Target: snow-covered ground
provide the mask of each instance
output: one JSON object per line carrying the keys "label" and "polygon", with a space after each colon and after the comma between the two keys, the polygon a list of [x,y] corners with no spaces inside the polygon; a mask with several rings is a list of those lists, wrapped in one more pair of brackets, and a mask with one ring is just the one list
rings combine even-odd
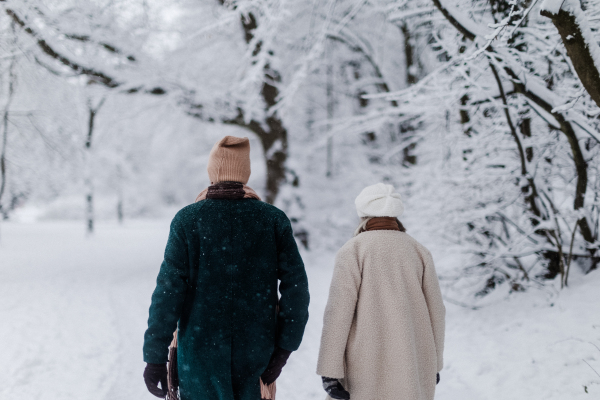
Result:
{"label": "snow-covered ground", "polygon": [[[0,354],[0,399],[39,400],[153,399],[143,384],[142,344],[150,298],[168,232],[168,221],[131,221],[122,226],[101,222],[94,237],[86,238],[82,222],[1,223],[0,229],[0,335],[3,345]],[[573,275],[568,290],[544,290],[515,294],[507,300],[476,310],[468,309],[448,303],[445,364],[436,398],[444,400],[570,400],[600,399],[600,273],[595,272],[587,276]],[[311,316],[302,346],[291,358],[278,382],[278,400],[324,399],[319,377],[314,374],[324,309],[334,256],[333,252],[304,252],[311,289]],[[453,259],[432,247],[434,258],[441,269]]]}

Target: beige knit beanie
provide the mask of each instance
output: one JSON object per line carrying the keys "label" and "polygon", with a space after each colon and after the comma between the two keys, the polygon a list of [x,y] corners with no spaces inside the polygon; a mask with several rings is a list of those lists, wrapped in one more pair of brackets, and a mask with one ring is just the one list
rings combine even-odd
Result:
{"label": "beige knit beanie", "polygon": [[207,169],[211,185],[218,182],[229,181],[240,182],[247,185],[251,173],[250,160],[250,148],[249,139],[245,137],[241,138],[230,136],[226,136],[216,143],[210,152]]}

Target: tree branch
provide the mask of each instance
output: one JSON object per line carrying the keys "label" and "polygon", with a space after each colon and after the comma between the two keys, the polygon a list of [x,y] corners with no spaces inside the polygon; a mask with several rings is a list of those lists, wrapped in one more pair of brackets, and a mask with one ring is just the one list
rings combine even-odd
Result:
{"label": "tree branch", "polygon": [[[122,50],[121,50],[115,46],[105,42],[99,42],[95,41],[87,35],[71,34],[64,34],[65,37],[72,40],[76,40],[82,42],[93,43],[98,45],[102,47],[106,50],[112,53],[117,54],[123,54]],[[135,62],[136,60],[135,56],[131,55],[127,55],[126,58],[130,61]]]}
{"label": "tree branch", "polygon": [[84,67],[72,61],[55,51],[40,35],[30,27],[11,9],[6,9],[6,13],[11,17],[14,22],[24,29],[24,31],[34,38],[37,42],[38,46],[44,53],[52,58],[57,60],[72,70],[82,75],[87,75],[92,80],[109,88],[115,88],[121,85],[117,80],[99,71],[89,68]]}
{"label": "tree branch", "polygon": [[475,41],[477,34],[466,26],[468,25],[463,21],[459,21],[451,11],[447,7],[442,4],[441,0],[432,0],[434,4],[448,21],[462,34],[468,39],[472,41]]}
{"label": "tree branch", "polygon": [[542,8],[540,14],[551,19],[559,33],[568,55],[579,78],[585,88],[597,105],[600,107],[600,47],[595,40],[586,20],[579,1],[566,0],[559,9],[558,11],[546,8]]}
{"label": "tree branch", "polygon": [[[36,40],[37,45],[41,49],[43,53],[62,64],[79,75],[86,75],[92,82],[100,84],[110,89],[112,89],[123,86],[123,82],[119,82],[116,78],[110,76],[101,71],[83,66],[78,63],[71,60],[67,57],[57,51],[51,46],[47,42],[41,35],[32,28],[11,9],[4,10],[8,16],[29,35]],[[154,95],[162,95],[168,93],[163,87],[157,87],[150,89],[143,89],[143,87],[125,89],[124,92],[129,94],[141,92]],[[57,71],[50,71],[54,73]],[[114,50],[118,51],[115,47]]]}
{"label": "tree branch", "polygon": [[520,138],[513,123],[508,106],[507,98],[502,84],[501,79],[493,63],[490,63],[490,67],[491,69],[499,89],[501,99],[504,107],[503,107],[507,122],[510,129],[512,135],[517,145],[520,159],[521,163],[521,174],[526,177],[527,173],[526,162],[525,154]]}

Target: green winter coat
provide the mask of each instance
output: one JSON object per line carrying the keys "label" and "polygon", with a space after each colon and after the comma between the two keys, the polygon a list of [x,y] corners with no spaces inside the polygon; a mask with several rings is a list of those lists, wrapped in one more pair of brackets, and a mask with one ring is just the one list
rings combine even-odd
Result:
{"label": "green winter coat", "polygon": [[[294,239],[289,220],[282,211],[266,203],[252,199],[207,199],[183,208],[172,221],[167,245],[152,299],[144,345],[144,361],[150,363],[166,363],[168,356],[168,346],[178,325],[178,367],[182,400],[260,400],[259,378],[267,366],[275,346],[294,352],[299,347],[308,318],[309,291],[306,273]],[[278,279],[280,283],[279,314],[276,314]]]}

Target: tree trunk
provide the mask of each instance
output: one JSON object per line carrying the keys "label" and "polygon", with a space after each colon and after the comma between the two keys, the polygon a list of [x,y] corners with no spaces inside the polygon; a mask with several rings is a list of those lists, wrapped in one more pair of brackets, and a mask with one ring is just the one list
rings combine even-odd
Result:
{"label": "tree trunk", "polygon": [[266,192],[265,201],[270,204],[274,204],[280,190],[281,185],[286,181],[286,163],[288,156],[288,145],[287,130],[282,126],[282,122],[277,118],[268,118],[267,121],[270,127],[270,131],[260,136],[265,156],[267,169],[266,186]]}
{"label": "tree trunk", "polygon": [[104,97],[96,107],[91,106],[91,100],[88,104],[88,130],[84,146],[85,168],[84,175],[85,173],[84,182],[86,192],[85,199],[86,206],[85,211],[86,224],[88,233],[91,234],[94,232],[94,192],[92,166],[92,145],[95,123],[95,119],[98,112],[104,103],[105,99]]}
{"label": "tree trunk", "polygon": [[583,19],[586,18],[581,7],[579,0],[566,0],[558,11],[554,10],[542,9],[540,14],[551,19],[558,31],[569,56],[580,80],[587,91],[600,108],[600,47],[597,43],[592,32]]}
{"label": "tree trunk", "polygon": [[[2,117],[2,133],[0,146],[0,219],[4,216],[7,211],[4,210],[2,200],[6,189],[7,181],[7,174],[6,157],[8,141],[9,121],[10,107],[12,103],[14,96],[16,80],[15,68],[16,64],[16,58],[12,57],[8,70],[8,83],[7,98]],[[16,44],[16,35],[13,43]],[[13,25],[13,34],[14,32],[14,23]]]}
{"label": "tree trunk", "polygon": [[93,134],[95,114],[95,110],[90,106],[88,109],[88,130],[84,147],[85,151],[84,184],[86,193],[85,196],[85,215],[87,231],[91,235],[94,230],[94,213],[93,200],[94,200],[91,165],[91,149]]}
{"label": "tree trunk", "polygon": [[418,81],[418,76],[419,68],[417,65],[415,54],[414,38],[413,38],[406,22],[401,25],[400,29],[403,35],[404,43],[405,54],[406,76],[406,80],[407,86],[415,85]]}
{"label": "tree trunk", "polygon": [[124,220],[123,206],[123,202],[121,198],[119,198],[117,205],[117,216],[119,224],[122,224]]}
{"label": "tree trunk", "polygon": [[[463,126],[465,126],[471,122],[470,116],[468,111],[467,106],[470,100],[469,95],[465,94],[461,97],[460,102],[461,108],[459,109],[460,121]],[[472,127],[468,127],[464,128],[464,134],[469,137],[472,135]]]}
{"label": "tree trunk", "polygon": [[[263,66],[264,78],[261,93],[264,103],[264,114],[265,118],[262,123],[254,120],[246,122],[244,116],[244,109],[237,108],[237,116],[233,118],[221,118],[222,123],[240,126],[253,132],[260,140],[263,148],[267,172],[265,201],[271,204],[275,202],[280,190],[281,185],[286,181],[286,164],[288,156],[288,133],[283,122],[276,112],[271,111],[273,107],[277,105],[279,92],[277,85],[281,79],[279,73],[267,63]],[[253,13],[241,16],[241,21],[246,44],[250,44],[254,36],[258,23]],[[263,49],[263,43],[259,41],[253,50],[253,56],[257,56],[262,51],[268,51],[270,57],[274,56],[273,51]],[[202,114],[192,112],[191,115],[205,119]],[[192,105],[192,108],[202,109],[201,105],[196,106]],[[222,5],[226,5],[224,0],[218,0]],[[209,116],[208,120],[213,121]]]}
{"label": "tree trunk", "polygon": [[123,223],[124,219],[123,202],[124,204],[123,195],[123,175],[121,165],[117,165],[117,208],[116,213],[117,211],[117,217],[119,224]]}
{"label": "tree trunk", "polygon": [[85,210],[86,216],[86,222],[87,232],[91,235],[94,231],[94,218],[93,195],[93,187],[90,179],[86,179],[86,192],[87,190],[86,199],[86,206]]}
{"label": "tree trunk", "polygon": [[[328,136],[327,142],[326,161],[326,176],[330,178],[333,174],[333,137],[330,135],[333,127],[334,107],[335,103],[334,94],[334,75],[331,51],[328,55],[326,74],[326,89],[327,111],[327,127],[326,131]],[[329,44],[329,48],[331,49],[331,44]]]}

